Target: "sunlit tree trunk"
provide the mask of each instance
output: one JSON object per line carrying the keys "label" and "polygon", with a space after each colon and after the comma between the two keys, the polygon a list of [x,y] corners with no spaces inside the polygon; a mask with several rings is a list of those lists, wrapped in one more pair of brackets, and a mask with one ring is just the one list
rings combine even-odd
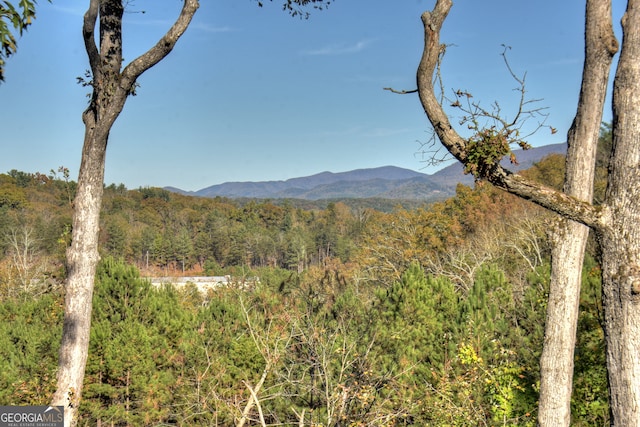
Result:
{"label": "sunlit tree trunk", "polygon": [[[629,0],[627,11],[623,20],[623,44],[614,82],[613,105],[613,150],[611,155],[607,190],[604,203],[598,207],[577,197],[551,189],[506,170],[497,163],[485,164],[480,177],[504,190],[536,203],[559,214],[564,218],[578,222],[593,229],[598,239],[602,255],[604,326],[607,349],[607,366],[609,381],[611,422],[614,427],[640,426],[640,226],[640,131],[640,0]],[[439,32],[452,6],[451,0],[438,0],[433,10],[422,14],[425,45],[417,74],[418,92],[423,107],[439,139],[450,153],[464,165],[477,161],[471,156],[469,142],[455,131],[434,92],[432,81],[442,48],[439,41]],[[595,9],[596,22],[606,22],[609,6]],[[576,304],[574,300],[567,302],[567,309],[572,311]],[[599,123],[599,115],[590,119]],[[609,47],[613,50],[615,45],[611,39]]]}
{"label": "sunlit tree trunk", "polygon": [[598,231],[602,252],[603,286],[603,304],[605,316],[605,330],[612,425],[629,427],[640,426],[640,0],[629,0],[623,23],[623,38],[621,52],[615,78],[613,94],[613,152],[610,164],[609,183],[604,202],[610,209],[610,221],[607,228]]}
{"label": "sunlit tree trunk", "polygon": [[[571,417],[571,396],[573,380],[574,355],[584,254],[589,231],[587,226],[560,217],[552,233],[551,272],[549,296],[545,326],[545,340],[540,362],[541,376],[538,425],[552,427],[569,426]],[[617,51],[617,45],[612,26],[610,1],[588,0],[586,9],[585,54],[582,83],[577,113],[568,134],[564,193],[590,203],[593,198],[593,184],[595,173],[595,157],[612,58]]]}
{"label": "sunlit tree trunk", "polygon": [[[83,114],[85,133],[77,191],[74,203],[72,241],[67,253],[67,279],[65,289],[65,309],[56,390],[51,404],[65,407],[65,427],[76,424],[88,351],[94,282],[97,264],[99,259],[98,244],[100,211],[102,203],[105,161],[109,133],[116,119],[124,107],[127,97],[135,91],[137,77],[169,54],[180,36],[184,33],[198,7],[198,0],[186,0],[177,21],[157,44],[122,70],[122,18],[124,7],[122,0],[92,0],[84,17],[83,36],[91,68],[91,85],[93,89],[90,105]],[[96,44],[95,31],[99,16],[99,48]]]}

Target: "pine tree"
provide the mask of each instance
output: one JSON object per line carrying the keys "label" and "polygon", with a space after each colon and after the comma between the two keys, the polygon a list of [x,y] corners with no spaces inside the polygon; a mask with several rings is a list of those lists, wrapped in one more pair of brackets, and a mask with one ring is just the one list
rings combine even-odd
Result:
{"label": "pine tree", "polygon": [[181,308],[175,290],[169,287],[158,290],[152,288],[150,282],[140,278],[137,269],[108,257],[98,267],[89,356],[86,373],[85,398],[81,407],[81,423],[96,424],[99,420],[121,425],[146,425],[166,421],[170,415],[180,356],[179,345],[184,332],[190,329],[190,319]]}
{"label": "pine tree", "polygon": [[[381,360],[382,369],[402,378],[401,382],[405,383],[406,387],[398,391],[398,405],[415,405],[433,389],[437,389],[449,363],[455,356],[459,331],[457,326],[458,306],[458,297],[452,284],[446,279],[427,276],[419,264],[414,263],[403,273],[401,281],[394,283],[390,289],[379,291],[377,307],[379,314],[377,329],[378,356]],[[419,413],[426,408],[420,407]]]}
{"label": "pine tree", "polygon": [[55,369],[61,333],[62,297],[58,294],[46,294],[35,298],[23,300],[7,300],[0,303],[0,405],[46,405],[51,394],[55,389]]}

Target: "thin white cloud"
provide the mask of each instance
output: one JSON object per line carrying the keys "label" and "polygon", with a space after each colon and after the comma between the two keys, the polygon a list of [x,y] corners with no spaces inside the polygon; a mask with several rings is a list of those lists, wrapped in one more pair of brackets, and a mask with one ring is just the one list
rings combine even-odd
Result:
{"label": "thin white cloud", "polygon": [[387,137],[394,136],[402,134],[405,134],[411,130],[407,128],[373,128],[364,135],[371,137]]}
{"label": "thin white cloud", "polygon": [[[201,31],[208,33],[227,33],[231,31],[236,31],[232,28],[227,26],[220,27],[202,22],[193,22],[189,25],[189,29]],[[129,24],[134,25],[149,26],[160,27],[169,29],[175,22],[164,19],[151,19],[149,20],[139,19],[127,21]]]}
{"label": "thin white cloud", "polygon": [[86,10],[86,6],[85,8],[79,8],[60,6],[56,4],[51,4],[51,8],[59,12],[74,16],[83,16]]}
{"label": "thin white cloud", "polygon": [[352,126],[354,127],[339,129],[332,129],[328,130],[326,129],[321,132],[320,131],[320,135],[324,137],[340,137],[357,135],[362,133],[363,129],[361,126]]}
{"label": "thin white cloud", "polygon": [[217,26],[206,24],[208,23],[196,22],[198,23],[193,23],[189,26],[191,28],[205,32],[212,33],[224,33],[226,32],[237,31],[231,27],[227,26]]}
{"label": "thin white cloud", "polygon": [[328,45],[317,49],[305,50],[302,53],[306,55],[341,55],[348,54],[357,53],[365,49],[372,41],[370,40],[363,40],[357,42],[353,44],[340,44]]}
{"label": "thin white cloud", "polygon": [[534,64],[533,68],[548,68],[561,66],[581,64],[582,63],[582,59],[578,57],[568,57],[564,58],[560,58],[555,60],[551,60],[547,62],[545,62]]}
{"label": "thin white cloud", "polygon": [[125,17],[126,24],[140,26],[156,26],[170,28],[173,23],[169,20],[153,19],[128,19]]}
{"label": "thin white cloud", "polygon": [[[189,29],[197,30],[208,33],[222,33],[234,31],[234,29],[228,26],[218,26],[212,25],[202,22],[193,22],[189,25]],[[174,23],[174,21],[167,20],[153,19],[146,20],[144,19],[137,19],[133,20],[127,20],[127,23],[131,25],[144,26],[153,26],[165,28],[170,28]]]}
{"label": "thin white cloud", "polygon": [[376,138],[384,138],[404,134],[410,131],[410,129],[404,128],[371,128],[359,125],[353,127],[331,130],[325,130],[320,133],[321,136],[334,138],[337,137],[343,138],[344,137],[353,137]]}

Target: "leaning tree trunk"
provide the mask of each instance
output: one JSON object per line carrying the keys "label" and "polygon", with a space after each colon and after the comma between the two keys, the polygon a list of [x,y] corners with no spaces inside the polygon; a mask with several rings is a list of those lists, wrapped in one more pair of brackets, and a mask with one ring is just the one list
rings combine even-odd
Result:
{"label": "leaning tree trunk", "polygon": [[603,302],[612,425],[622,427],[640,426],[640,0],[629,0],[623,23],[623,36],[622,47],[614,83],[613,98],[613,152],[610,164],[609,182],[604,202],[610,207],[610,222],[598,235],[602,250],[603,288]]}
{"label": "leaning tree trunk", "polygon": [[[78,420],[78,411],[88,353],[95,274],[99,258],[98,247],[99,224],[104,182],[104,173],[107,144],[111,128],[124,107],[127,97],[135,91],[137,77],[168,55],[188,26],[198,7],[198,0],[185,0],[178,19],[165,35],[148,51],[133,61],[122,70],[122,18],[124,10],[123,0],[90,0],[90,5],[84,17],[83,36],[91,68],[93,92],[89,106],[83,114],[85,134],[77,192],[74,204],[72,242],[67,252],[67,280],[65,288],[65,308],[62,338],[57,378],[57,387],[51,405],[64,406],[65,427],[75,425]],[[95,29],[98,17],[100,22],[99,29],[100,48],[96,45]]]}
{"label": "leaning tree trunk", "polygon": [[[554,427],[569,426],[571,418],[571,400],[574,359],[583,260],[589,229],[580,223],[559,217],[551,236],[552,241],[550,289],[546,316],[544,345],[540,362],[541,380],[538,419],[538,425]],[[592,202],[596,152],[612,57],[617,51],[617,41],[613,32],[611,14],[611,2],[602,0],[588,0],[586,8],[585,53],[582,82],[577,112],[567,137],[567,151],[564,193],[587,202]]]}

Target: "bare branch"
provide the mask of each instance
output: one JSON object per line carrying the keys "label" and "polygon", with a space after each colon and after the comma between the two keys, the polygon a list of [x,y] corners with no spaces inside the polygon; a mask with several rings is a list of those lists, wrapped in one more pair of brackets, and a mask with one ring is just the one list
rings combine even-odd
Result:
{"label": "bare branch", "polygon": [[386,87],[382,89],[385,90],[386,90],[396,94],[406,94],[417,93],[418,91],[418,89],[408,90],[396,90],[390,87]]}
{"label": "bare branch", "polygon": [[91,0],[89,7],[84,16],[83,31],[83,37],[91,69],[94,76],[99,73],[100,55],[94,37],[95,27],[97,20],[99,8],[99,0]]}
{"label": "bare branch", "polygon": [[606,206],[596,206],[540,184],[508,171],[499,166],[489,173],[486,179],[495,186],[546,208],[574,221],[578,222],[595,229],[603,229],[608,227],[611,222],[611,216],[610,209]]}
{"label": "bare branch", "polygon": [[126,66],[122,73],[123,87],[128,89],[133,87],[137,78],[144,72],[158,63],[170,53],[180,37],[184,34],[199,6],[198,0],[184,0],[184,5],[177,20],[164,36],[153,47]]}
{"label": "bare branch", "polygon": [[[443,23],[452,5],[452,0],[438,0],[433,10],[423,13],[422,18],[424,29],[424,49],[417,73],[419,96],[425,112],[440,141],[453,156],[466,166],[473,165],[470,148],[472,143],[476,142],[478,146],[482,146],[482,141],[466,139],[462,137],[453,129],[447,115],[435,96],[432,80],[441,53],[440,32]],[[595,228],[605,227],[609,222],[608,208],[594,206],[571,197],[506,170],[499,165],[499,158],[486,161],[473,172],[478,179],[485,179],[500,188],[545,207],[573,220]]]}
{"label": "bare branch", "polygon": [[304,407],[301,412],[299,414],[293,406],[291,409],[298,418],[299,422],[299,427],[304,427],[304,419],[306,410]]}
{"label": "bare branch", "polygon": [[453,160],[453,158],[449,152],[442,146],[435,132],[432,131],[427,141],[424,142],[418,141],[420,145],[420,149],[414,154],[422,156],[422,161],[428,166],[438,166],[447,161]]}
{"label": "bare branch", "polygon": [[[266,367],[260,380],[260,382],[256,386],[255,391],[245,380],[244,382],[245,386],[249,389],[252,399],[250,402],[254,402],[258,410],[260,422],[263,427],[266,427],[266,423],[260,402],[258,398],[257,393],[264,382],[266,378],[268,371],[268,367]],[[248,402],[244,412],[243,417],[238,425],[239,427],[242,426],[247,418],[248,412],[251,408]]]}
{"label": "bare branch", "polygon": [[[481,134],[485,128],[496,129],[496,134],[504,137],[504,154],[509,155],[512,163],[517,164],[517,160],[511,149],[511,145],[515,144],[525,150],[532,147],[525,140],[539,131],[542,127],[546,127],[545,123],[548,116],[544,111],[547,107],[531,107],[541,101],[540,99],[526,99],[526,74],[519,78],[513,70],[505,53],[510,47],[503,45],[504,49],[501,54],[510,75],[519,85],[513,90],[520,92],[518,106],[512,119],[506,118],[498,101],[493,102],[490,109],[483,108],[479,102],[473,100],[473,95],[468,91],[460,89],[453,91],[453,98],[445,98],[451,106],[460,110],[464,114],[458,124],[464,125],[476,135]],[[525,134],[521,133],[531,118],[539,118],[537,125]],[[441,57],[437,65],[436,76],[441,85],[440,73]]]}

